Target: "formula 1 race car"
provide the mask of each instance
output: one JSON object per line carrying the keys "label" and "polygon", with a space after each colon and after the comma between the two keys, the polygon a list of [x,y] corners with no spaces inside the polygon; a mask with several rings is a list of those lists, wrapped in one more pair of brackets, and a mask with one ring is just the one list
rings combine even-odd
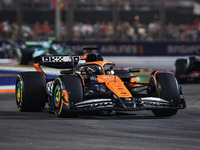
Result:
{"label": "formula 1 race car", "polygon": [[[151,73],[148,83],[140,83],[136,76],[131,76],[130,73],[139,71],[139,69],[119,70],[114,70],[115,64],[109,61],[104,61],[97,55],[93,54],[89,54],[84,56],[42,56],[34,58],[34,65],[37,71],[38,72],[23,72],[18,75],[16,83],[16,101],[18,109],[22,112],[31,111],[41,111],[47,108],[55,113],[59,117],[69,117],[76,116],[85,111],[108,111],[106,112],[119,111],[151,110],[156,117],[169,117],[175,115],[179,109],[184,109],[186,106],[185,100],[182,91],[177,82],[175,77],[170,73],[161,73],[157,70]],[[54,68],[61,69],[60,74],[54,79],[48,79],[46,74],[42,70],[41,65]],[[80,63],[84,58],[85,62]]]}
{"label": "formula 1 race car", "polygon": [[193,56],[192,56],[188,58],[181,58],[176,60],[175,65],[175,76],[179,82],[185,82],[189,81],[198,82],[200,81],[200,58]]}

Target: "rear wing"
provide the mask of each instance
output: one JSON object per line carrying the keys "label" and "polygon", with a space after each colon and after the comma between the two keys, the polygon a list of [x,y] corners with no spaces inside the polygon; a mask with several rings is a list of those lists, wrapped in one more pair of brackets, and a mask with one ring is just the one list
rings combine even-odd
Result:
{"label": "rear wing", "polygon": [[92,51],[96,51],[100,50],[96,47],[85,47],[84,46],[83,51],[88,51],[86,52],[91,53]]}
{"label": "rear wing", "polygon": [[56,68],[60,69],[73,68],[77,65],[79,61],[81,56],[77,56],[63,55],[47,55],[49,56],[45,55],[47,56],[39,56],[34,58],[34,63],[39,63],[37,64],[49,67]]}

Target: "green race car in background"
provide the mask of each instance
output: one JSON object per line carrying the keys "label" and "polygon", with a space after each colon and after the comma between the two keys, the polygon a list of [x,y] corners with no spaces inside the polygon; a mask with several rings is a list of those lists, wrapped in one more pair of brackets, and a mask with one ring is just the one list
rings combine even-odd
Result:
{"label": "green race car in background", "polygon": [[16,56],[18,64],[23,65],[27,65],[33,62],[33,58],[40,56],[49,55],[74,55],[75,53],[70,50],[64,42],[46,41],[27,41],[25,42],[20,44],[19,48],[16,51],[17,55]]}

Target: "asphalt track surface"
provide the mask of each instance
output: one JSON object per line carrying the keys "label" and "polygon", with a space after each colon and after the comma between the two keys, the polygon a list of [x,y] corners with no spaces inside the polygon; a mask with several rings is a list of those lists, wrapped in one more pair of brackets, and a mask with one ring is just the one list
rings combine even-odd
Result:
{"label": "asphalt track surface", "polygon": [[16,107],[15,100],[15,95],[12,93],[0,94],[0,150],[47,150],[80,150],[134,150],[132,149],[141,150],[147,149],[149,150],[153,149],[158,150],[200,150],[200,144],[200,84],[187,84],[182,85],[184,93],[187,98],[187,108],[178,112],[178,114],[170,118],[155,118],[150,111],[123,112],[113,115],[105,116],[101,114],[88,114],[82,115],[77,118],[58,118],[53,114],[46,112],[32,113],[34,112],[25,113],[19,112]]}

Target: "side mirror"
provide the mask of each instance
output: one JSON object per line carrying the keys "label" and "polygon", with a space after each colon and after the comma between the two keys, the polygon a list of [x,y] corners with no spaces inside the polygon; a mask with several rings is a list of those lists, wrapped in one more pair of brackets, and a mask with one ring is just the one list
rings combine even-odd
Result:
{"label": "side mirror", "polygon": [[138,68],[133,68],[129,69],[129,72],[132,73],[136,72],[140,72],[140,69]]}

